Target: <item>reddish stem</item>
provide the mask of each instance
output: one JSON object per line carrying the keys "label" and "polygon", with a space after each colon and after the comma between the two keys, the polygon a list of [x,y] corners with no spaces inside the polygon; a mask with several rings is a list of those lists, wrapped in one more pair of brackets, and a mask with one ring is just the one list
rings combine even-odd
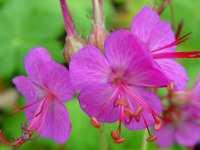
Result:
{"label": "reddish stem", "polygon": [[60,0],[60,4],[61,8],[64,21],[65,29],[68,35],[69,36],[73,36],[75,33],[75,29],[72,18],[69,11],[67,4],[65,0]]}

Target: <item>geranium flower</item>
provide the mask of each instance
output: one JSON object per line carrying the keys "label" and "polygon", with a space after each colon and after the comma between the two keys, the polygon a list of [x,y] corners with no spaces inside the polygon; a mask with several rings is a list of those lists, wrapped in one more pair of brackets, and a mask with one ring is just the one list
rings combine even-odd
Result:
{"label": "geranium flower", "polygon": [[81,93],[78,98],[82,109],[91,117],[101,122],[114,122],[119,121],[119,127],[118,131],[121,131],[121,122],[123,122],[126,127],[132,130],[135,129],[143,129],[154,124],[159,125],[159,115],[161,111],[161,107],[159,99],[151,92],[146,88],[151,87],[163,87],[170,83],[167,78],[155,67],[149,54],[145,46],[139,41],[129,31],[123,30],[119,30],[109,35],[106,40],[104,46],[104,53],[101,53],[100,50],[91,45],[89,45],[82,49],[73,56],[70,65],[71,81],[76,89]]}
{"label": "geranium flower", "polygon": [[152,56],[160,69],[171,81],[174,84],[174,88],[177,90],[184,88],[187,82],[188,78],[185,70],[184,67],[177,63],[173,58],[199,58],[200,54],[198,51],[188,52],[176,52],[176,45],[177,45],[187,40],[189,34],[187,34],[181,37],[176,38],[174,33],[173,32],[170,24],[164,21],[161,21],[159,15],[149,7],[144,7],[133,19],[131,26],[131,33],[133,34],[146,45]]}
{"label": "geranium flower", "polygon": [[19,92],[25,97],[26,101],[26,106],[24,107],[27,120],[28,120],[28,131],[36,131],[39,135],[43,137],[50,138],[59,143],[64,143],[67,139],[70,133],[71,129],[70,121],[65,107],[64,102],[71,99],[73,95],[73,90],[69,80],[69,74],[67,69],[63,66],[53,61],[47,50],[43,48],[32,48],[25,58],[25,64],[24,62],[25,69],[28,75],[27,77],[23,76],[19,76],[13,79],[13,82],[16,86]]}
{"label": "geranium flower", "polygon": [[171,103],[168,107],[163,113],[163,123],[160,130],[156,131],[155,134],[157,137],[157,144],[161,147],[168,147],[175,143],[178,144],[186,146],[194,146],[200,139],[200,93],[199,95],[200,87],[200,80],[198,79],[194,87],[190,90],[186,89],[179,91],[174,91],[173,96]]}

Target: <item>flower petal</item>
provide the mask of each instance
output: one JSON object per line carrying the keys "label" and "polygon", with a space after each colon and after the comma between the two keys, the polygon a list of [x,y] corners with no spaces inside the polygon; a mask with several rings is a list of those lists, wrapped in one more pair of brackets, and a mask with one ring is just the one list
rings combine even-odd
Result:
{"label": "flower petal", "polygon": [[157,59],[156,61],[161,71],[167,76],[169,80],[174,83],[175,89],[176,90],[182,90],[186,87],[188,79],[187,73],[186,72],[184,68],[184,67],[179,64],[174,60],[166,59]]}
{"label": "flower petal", "polygon": [[151,86],[156,87],[165,86],[168,84],[168,80],[161,71],[160,71],[154,66],[153,61],[148,51],[144,46],[144,44],[140,43],[136,37],[134,36],[129,32],[125,30],[118,30],[118,31],[111,33],[106,40],[105,45],[105,55],[112,68],[112,70],[119,72],[124,72],[123,77],[129,84],[143,86]]}
{"label": "flower petal", "polygon": [[24,76],[17,76],[19,77],[15,77],[13,80],[13,84],[14,83],[18,91],[26,98],[26,102],[30,103],[35,101],[36,99],[37,101],[37,97],[36,92],[34,86],[31,81]]}
{"label": "flower petal", "polygon": [[71,79],[72,83],[77,90],[81,90],[85,86],[88,84],[92,83],[96,84],[101,83],[106,83],[107,81],[108,76],[109,72],[109,67],[107,62],[103,55],[102,55],[98,49],[90,45],[82,49],[74,55],[73,56],[71,61],[70,66]]}
{"label": "flower petal", "polygon": [[153,119],[152,113],[154,113],[154,115],[160,115],[162,108],[159,98],[154,94],[148,90],[144,88],[132,87],[130,87],[126,90],[128,102],[132,112],[135,112],[140,105],[142,107],[142,111],[140,121],[138,121],[134,120],[134,117],[130,123],[126,123],[125,121],[125,125],[128,129],[133,130],[142,129],[146,128],[145,122],[145,120],[148,126],[153,126],[155,122],[154,117]]}
{"label": "flower petal", "polygon": [[37,131],[40,136],[51,139],[58,143],[64,143],[68,138],[71,131],[71,124],[69,119],[68,114],[64,105],[57,100],[47,101],[49,100],[43,100],[37,110],[35,114],[34,113],[34,117],[32,120],[29,125],[29,129]]}
{"label": "flower petal", "polygon": [[32,83],[30,80],[23,76],[19,76],[13,79],[13,83],[14,83],[18,91],[25,97],[26,103],[25,108],[26,106],[25,111],[26,117],[29,122],[32,118],[38,106],[40,101],[39,102],[38,96],[38,92],[36,88]]}
{"label": "flower petal", "polygon": [[69,72],[66,67],[63,66],[57,63],[51,62],[53,63],[49,63],[50,66],[48,72],[47,71],[48,76],[47,77],[46,75],[45,82],[51,92],[53,92],[59,99],[63,101],[68,100],[70,100],[73,96],[74,92],[73,87],[70,80]]}
{"label": "flower petal", "polygon": [[38,84],[44,84],[44,81],[47,76],[47,68],[49,68],[49,64],[48,63],[52,61],[51,58],[51,57],[46,49],[42,48],[34,48],[32,49],[31,49],[25,58],[25,64],[24,62],[25,68],[25,69],[30,79]]}
{"label": "flower petal", "polygon": [[[144,7],[134,18],[132,22],[131,29],[132,33],[136,36],[143,42],[148,45],[148,48],[152,51],[154,50],[170,44],[175,41],[175,37],[171,27],[169,23],[160,20],[160,19],[159,15],[149,7]],[[175,47],[169,47],[171,48],[166,48],[161,51],[169,51],[174,50]]]}
{"label": "flower petal", "polygon": [[182,123],[177,129],[175,136],[176,139],[178,144],[188,146],[193,146],[199,141],[200,137],[200,126],[192,122],[184,122],[186,123]]}
{"label": "flower petal", "polygon": [[157,137],[156,144],[160,145],[159,146],[164,148],[165,146],[165,148],[169,147],[173,144],[175,143],[175,129],[170,125],[163,125],[161,129],[157,131],[155,131],[155,136]]}
{"label": "flower petal", "polygon": [[86,112],[89,116],[94,117],[96,117],[99,121],[106,122],[113,122],[119,119],[119,110],[115,105],[114,107],[114,103],[116,96],[116,90],[111,87],[110,85],[104,84],[100,85],[94,84],[84,88],[80,93],[79,99],[80,105],[84,112]]}

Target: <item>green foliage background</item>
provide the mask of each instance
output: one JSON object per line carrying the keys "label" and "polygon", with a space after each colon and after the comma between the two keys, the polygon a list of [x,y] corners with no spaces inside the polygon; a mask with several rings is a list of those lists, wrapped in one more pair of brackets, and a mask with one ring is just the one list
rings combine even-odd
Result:
{"label": "green foliage background", "polygon": [[[41,46],[46,47],[57,61],[63,62],[62,54],[64,34],[64,28],[58,0],[0,0],[0,82],[1,86],[8,88],[12,86],[11,80],[15,75],[24,74],[23,65],[23,57],[31,47]],[[95,129],[90,125],[88,117],[80,110],[77,100],[74,100],[66,104],[67,108],[68,108],[73,127],[71,136],[65,145],[58,145],[49,140],[39,138],[38,136],[35,136],[33,140],[23,145],[20,149],[23,150],[55,150],[92,150],[96,149],[105,150],[141,150],[143,143],[143,131],[128,131],[123,128],[123,135],[126,139],[125,143],[120,145],[113,144],[113,143],[110,137],[110,131],[116,127],[115,125],[104,125],[101,131]],[[200,16],[199,12],[200,0],[173,0],[173,3],[175,15],[175,24],[177,24],[180,19],[184,19],[184,33],[192,32],[191,38],[185,43],[181,45],[178,49],[187,51],[200,49],[199,39],[200,37]],[[152,0],[105,0],[104,10],[105,12],[106,26],[111,30],[121,27],[128,27],[131,19],[140,8],[145,5],[152,5]],[[91,0],[68,0],[70,9],[78,31],[82,36],[86,38],[90,31],[92,14]],[[21,123],[25,121],[23,113],[20,113],[13,115],[10,109],[0,110],[0,127],[10,139],[20,136],[20,129]],[[189,88],[191,86],[200,71],[200,60],[193,60],[181,60],[181,62],[187,69],[190,79]],[[168,7],[162,16],[165,19],[170,21],[170,12]],[[155,150],[155,145],[151,143],[147,145],[147,149],[151,150]],[[11,150],[11,148],[0,144],[0,150]],[[184,148],[178,146],[174,146],[171,150],[180,150]],[[23,98],[19,98],[18,104],[23,104]],[[120,9],[115,9],[113,6],[113,1],[116,7]]]}

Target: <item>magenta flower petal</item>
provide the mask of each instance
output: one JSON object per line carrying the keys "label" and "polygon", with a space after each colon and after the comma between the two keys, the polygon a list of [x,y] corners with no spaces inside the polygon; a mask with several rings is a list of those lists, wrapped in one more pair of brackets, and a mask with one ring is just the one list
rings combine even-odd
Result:
{"label": "magenta flower petal", "polygon": [[172,82],[174,83],[175,89],[176,90],[182,90],[186,87],[188,79],[187,73],[186,72],[183,66],[177,63],[176,61],[168,59],[158,59],[160,60],[156,60],[156,61],[158,64],[160,68],[163,72],[171,81]]}
{"label": "magenta flower petal", "polygon": [[68,114],[64,105],[65,104],[63,104],[57,100],[53,100],[51,101],[42,101],[40,104],[40,105],[34,115],[35,115],[33,120],[30,123],[29,129],[34,130],[35,130],[43,137],[52,139],[58,143],[64,143],[68,138],[69,134],[71,130],[71,124],[69,119]]}
{"label": "magenta flower petal", "polygon": [[[194,99],[195,101],[200,103],[200,74],[197,78],[197,79],[192,90],[193,101]],[[199,103],[199,105],[200,105],[200,104]]]}
{"label": "magenta flower petal", "polygon": [[92,117],[96,117],[99,121],[106,122],[112,122],[116,121],[119,117],[119,112],[120,114],[119,108],[115,106],[114,105],[116,99],[116,95],[115,94],[117,93],[116,89],[115,89],[108,84],[94,84],[92,85],[88,85],[88,87],[85,87],[80,93],[79,100],[81,108],[90,116]]}
{"label": "magenta flower petal", "polygon": [[63,66],[59,64],[54,62],[46,49],[42,48],[32,48],[28,54],[25,59],[25,67],[30,80],[41,87],[42,88],[47,88],[57,95],[59,99],[63,100],[67,100],[71,99],[73,95],[73,91],[72,86],[69,79],[69,73],[67,69]]}
{"label": "magenta flower petal", "polygon": [[49,66],[48,63],[51,62],[51,57],[46,49],[42,48],[35,48],[31,49],[25,58],[25,62],[24,63],[25,69],[29,77],[32,81],[37,82],[37,84],[42,84],[47,76],[46,74],[48,72],[46,71]]}
{"label": "magenta flower petal", "polygon": [[70,68],[71,78],[72,82],[76,89],[80,89],[79,90],[88,84],[92,84],[90,83],[97,84],[106,83],[108,79],[108,75],[110,71],[108,65],[107,61],[103,55],[102,55],[98,49],[92,46],[88,46],[80,50],[74,55],[72,59],[70,64]]}
{"label": "magenta flower petal", "polygon": [[[109,36],[108,37],[105,42],[105,55],[111,66],[113,71],[117,71],[125,72],[124,79],[125,80],[131,84],[143,86],[165,86],[169,83],[168,80],[165,75],[160,72],[153,64],[153,60],[150,56],[147,49],[144,48],[146,47],[142,47],[143,44],[138,41],[131,33],[125,30],[121,30],[114,32]],[[152,80],[156,78],[158,80]]]}
{"label": "magenta flower petal", "polygon": [[174,145],[175,137],[175,131],[174,127],[173,127],[169,125],[166,125],[164,126],[159,130],[155,132],[155,137],[156,135],[157,139],[156,143],[161,147],[170,147],[173,143]]}
{"label": "magenta flower petal", "polygon": [[66,67],[63,66],[57,63],[51,62],[53,63],[49,63],[48,72],[46,73],[47,75],[45,79],[45,82],[49,89],[50,90],[56,95],[59,99],[64,101],[69,100],[73,97],[74,92],[73,87],[70,80],[69,73],[69,72]]}
{"label": "magenta flower petal", "polygon": [[[156,49],[160,48],[169,44],[170,44],[175,41],[175,37],[171,27],[169,23],[160,20],[160,19],[159,15],[149,7],[145,7],[135,16],[131,25],[131,29],[132,33],[136,36],[143,42],[148,45],[149,50],[152,51]],[[170,50],[170,51],[175,49],[175,47],[172,47],[161,50],[165,52]]]}
{"label": "magenta flower petal", "polygon": [[[125,122],[125,125],[128,129],[133,130],[139,129],[143,129],[147,127],[146,125],[151,126],[156,123],[154,117],[158,116],[161,112],[162,108],[159,98],[156,95],[144,88],[132,87],[131,87],[126,91],[128,96],[127,98],[132,112],[135,112],[138,107],[142,105],[143,109],[141,113],[141,116],[139,121],[137,121],[133,119],[132,120],[129,124]],[[147,124],[144,123],[146,122]]]}
{"label": "magenta flower petal", "polygon": [[36,109],[37,109],[38,106],[40,102],[38,99],[38,94],[39,94],[34,86],[30,80],[23,76],[19,76],[13,79],[13,83],[14,83],[18,91],[24,96],[26,101],[26,105],[28,108],[29,109],[25,109],[26,119],[27,117],[27,119],[29,123],[31,119],[32,119]]}
{"label": "magenta flower petal", "polygon": [[186,122],[182,124],[177,129],[175,136],[177,143],[182,145],[189,146],[193,146],[197,143],[200,138],[200,128],[199,124],[197,124],[187,121],[189,122]]}
{"label": "magenta flower petal", "polygon": [[37,94],[35,90],[34,86],[31,81],[24,76],[19,76],[13,79],[13,83],[14,83],[18,91],[20,91],[25,98],[26,98],[26,102],[29,103],[33,103],[36,99],[37,101],[37,97],[36,93]]}

